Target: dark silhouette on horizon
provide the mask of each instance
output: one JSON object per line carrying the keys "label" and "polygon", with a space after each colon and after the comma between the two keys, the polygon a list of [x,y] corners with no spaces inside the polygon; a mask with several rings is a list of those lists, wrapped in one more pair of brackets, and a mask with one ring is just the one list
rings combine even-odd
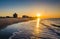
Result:
{"label": "dark silhouette on horizon", "polygon": [[[18,14],[16,13],[15,13],[11,16],[7,16],[3,17],[5,16],[0,16],[0,18],[18,18]],[[25,15],[22,15],[22,18],[36,18],[34,17],[29,16]]]}
{"label": "dark silhouette on horizon", "polygon": [[23,15],[22,18],[29,18],[29,16],[25,15]]}
{"label": "dark silhouette on horizon", "polygon": [[13,16],[13,18],[17,18],[18,17],[17,13],[14,13]]}

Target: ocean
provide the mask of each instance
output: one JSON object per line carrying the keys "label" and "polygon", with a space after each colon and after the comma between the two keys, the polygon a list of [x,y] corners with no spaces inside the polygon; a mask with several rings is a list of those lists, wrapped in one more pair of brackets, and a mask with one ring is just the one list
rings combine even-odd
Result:
{"label": "ocean", "polygon": [[0,29],[0,39],[60,39],[60,18],[54,18],[41,20],[39,17],[38,19],[25,22],[16,23],[16,24],[9,25],[5,27]]}

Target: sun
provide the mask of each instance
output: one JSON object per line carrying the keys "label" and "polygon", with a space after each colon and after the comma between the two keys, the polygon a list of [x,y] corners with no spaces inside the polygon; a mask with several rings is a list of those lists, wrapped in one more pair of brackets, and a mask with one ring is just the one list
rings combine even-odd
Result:
{"label": "sun", "polygon": [[36,16],[39,17],[42,15],[39,13],[37,13]]}

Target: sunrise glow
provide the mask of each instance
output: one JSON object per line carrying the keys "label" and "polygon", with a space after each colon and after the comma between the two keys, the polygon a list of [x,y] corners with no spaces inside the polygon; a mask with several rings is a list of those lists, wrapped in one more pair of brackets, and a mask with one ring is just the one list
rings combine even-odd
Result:
{"label": "sunrise glow", "polygon": [[39,17],[42,15],[39,13],[38,12],[36,16]]}

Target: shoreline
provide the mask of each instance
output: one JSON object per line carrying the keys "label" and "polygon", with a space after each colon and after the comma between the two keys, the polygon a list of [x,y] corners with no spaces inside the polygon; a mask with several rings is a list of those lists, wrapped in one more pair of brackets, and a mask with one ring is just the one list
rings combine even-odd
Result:
{"label": "shoreline", "polygon": [[24,22],[32,20],[34,20],[34,18],[0,18],[0,29],[9,25],[16,24],[14,23]]}

